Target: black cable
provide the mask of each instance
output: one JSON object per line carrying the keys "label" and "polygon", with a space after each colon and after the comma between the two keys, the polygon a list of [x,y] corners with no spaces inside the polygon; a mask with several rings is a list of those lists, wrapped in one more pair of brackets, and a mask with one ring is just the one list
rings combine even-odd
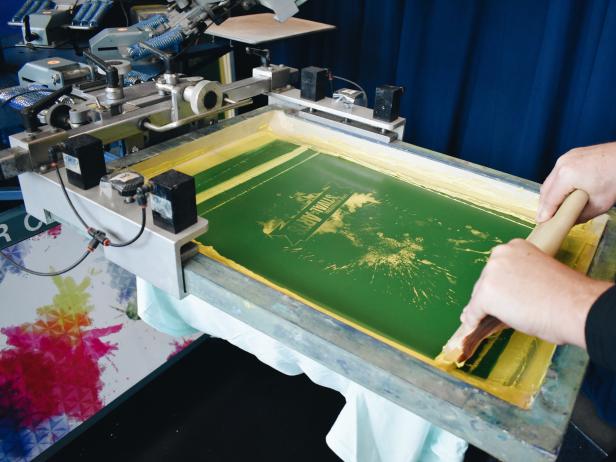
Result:
{"label": "black cable", "polygon": [[55,167],[56,173],[60,183],[63,194],[73,212],[77,218],[86,229],[88,231],[91,229],[85,221],[78,212],[75,207],[67,192],[64,182],[59,170],[57,163],[55,163]]}
{"label": "black cable", "polygon": [[130,24],[130,20],[126,9],[125,0],[119,0],[120,6],[126,20],[126,27],[128,27],[132,24]]}
{"label": "black cable", "polygon": [[[64,196],[76,217],[86,229],[89,233],[94,230],[86,223],[77,210],[69,196],[64,182],[59,170],[57,163],[56,162],[55,168]],[[109,240],[106,241],[105,245],[118,248],[129,246],[135,242],[140,238],[144,231],[146,223],[146,211],[145,207],[142,207],[142,217],[140,229],[134,237],[125,242],[114,243]]]}
{"label": "black cable", "polygon": [[[90,253],[94,251],[100,243],[97,239],[93,238],[88,245],[88,249],[78,260],[68,267],[60,271],[48,272],[43,272],[29,269],[15,261],[2,252],[0,251],[1,256],[19,269],[27,273],[38,276],[45,276],[49,277],[61,275],[70,271],[76,267],[84,261]],[[56,163],[55,167],[65,196],[74,213],[86,228],[89,229],[84,221],[76,210],[66,191],[62,177]]]}
{"label": "black cable", "polygon": [[119,243],[109,242],[109,246],[118,248],[123,247],[129,246],[135,242],[140,238],[144,231],[146,222],[146,211],[145,207],[142,207],[142,219],[140,228],[137,234],[133,238],[128,241]]}
{"label": "black cable", "polygon": [[101,243],[104,245],[119,248],[128,246],[134,243],[140,238],[144,231],[146,223],[146,219],[145,196],[138,195],[138,203],[141,204],[142,216],[141,225],[137,234],[131,239],[125,242],[112,243],[103,232],[94,229],[88,226],[77,210],[69,196],[63,179],[61,175],[56,161],[54,160],[52,164],[55,168],[61,187],[64,196],[76,217],[86,229],[92,238],[89,243],[86,252],[76,261],[68,267],[60,271],[48,272],[43,272],[30,269],[18,263],[0,250],[0,255],[9,262],[19,269],[29,274],[49,277],[62,275],[72,270],[84,261],[90,253],[92,253]]}
{"label": "black cable", "polygon": [[76,267],[80,264],[90,255],[91,251],[87,250],[78,260],[68,267],[64,269],[59,271],[49,272],[42,272],[30,269],[18,263],[4,253],[5,252],[0,251],[0,255],[9,262],[21,270],[27,273],[37,276],[45,276],[49,277],[62,275],[70,271]]}
{"label": "black cable", "polygon": [[24,95],[29,94],[40,92],[48,92],[53,93],[55,90],[44,88],[40,88],[42,89],[30,90],[26,91],[16,95],[14,95],[10,97],[6,100],[1,103],[0,104],[0,108],[3,107],[11,101],[19,97]]}

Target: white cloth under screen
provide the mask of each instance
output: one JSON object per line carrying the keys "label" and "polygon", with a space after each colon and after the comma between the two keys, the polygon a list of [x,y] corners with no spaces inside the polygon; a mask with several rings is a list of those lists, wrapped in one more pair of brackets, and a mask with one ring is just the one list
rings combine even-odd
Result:
{"label": "white cloth under screen", "polygon": [[344,396],[346,403],[326,438],[328,446],[345,462],[458,462],[463,460],[467,445],[465,441],[437,427],[399,406],[273,339],[230,315],[193,296],[178,300],[138,278],[137,289],[139,315],[146,322],[155,328],[170,335],[183,336],[198,332],[222,339],[256,356],[260,361],[287,375],[297,375],[304,373],[316,384],[338,391]]}

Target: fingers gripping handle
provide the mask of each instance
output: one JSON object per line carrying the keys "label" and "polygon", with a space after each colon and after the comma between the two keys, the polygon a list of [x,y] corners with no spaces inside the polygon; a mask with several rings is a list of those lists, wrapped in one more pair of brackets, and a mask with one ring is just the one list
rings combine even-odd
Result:
{"label": "fingers gripping handle", "polygon": [[[537,225],[526,239],[549,256],[555,256],[572,227],[576,224],[577,220],[589,201],[589,196],[585,191],[575,190],[566,198],[552,218],[545,222]],[[436,359],[437,364],[444,367],[450,367],[454,364],[460,368],[474,353],[483,340],[494,333],[507,327],[491,315],[482,319],[474,329],[469,329],[467,325],[462,324],[443,348],[442,352]]]}
{"label": "fingers gripping handle", "polygon": [[553,217],[549,220],[536,226],[527,239],[531,243],[550,256],[555,256],[570,230],[574,226],[589,200],[589,196],[585,191],[579,190],[575,190],[565,199]]}

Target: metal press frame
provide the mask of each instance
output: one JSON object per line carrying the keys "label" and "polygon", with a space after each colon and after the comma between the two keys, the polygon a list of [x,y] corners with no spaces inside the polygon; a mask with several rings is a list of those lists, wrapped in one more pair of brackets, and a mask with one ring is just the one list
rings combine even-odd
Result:
{"label": "metal press frame", "polygon": [[[497,458],[506,461],[552,461],[556,459],[589,361],[586,352],[574,346],[558,347],[542,387],[530,410],[523,410],[377,340],[295,299],[285,295],[204,255],[197,255],[184,263],[183,272],[186,291],[319,363],[482,449]],[[396,140],[388,146],[520,187],[537,193],[539,184],[404,143]],[[115,161],[118,167],[131,164],[272,110],[289,108],[269,106],[158,145],[128,158]],[[616,275],[616,213],[610,212],[608,222],[589,271],[591,277],[613,280]]]}

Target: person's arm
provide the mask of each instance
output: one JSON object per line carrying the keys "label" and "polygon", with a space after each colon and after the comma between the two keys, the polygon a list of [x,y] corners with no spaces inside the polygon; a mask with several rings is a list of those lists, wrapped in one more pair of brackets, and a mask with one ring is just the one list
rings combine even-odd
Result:
{"label": "person's arm", "polygon": [[[470,301],[461,316],[461,321],[471,330],[487,315],[492,315],[512,328],[557,344],[573,344],[586,349],[585,327],[589,311],[601,295],[613,285],[609,282],[597,281],[577,272],[545,254],[529,242],[517,239],[506,244],[495,247],[475,287]],[[611,330],[612,334],[616,338],[616,325],[603,327]]]}
{"label": "person's arm", "polygon": [[598,298],[592,306],[588,314],[585,327],[585,335],[588,354],[593,361],[598,364],[611,370],[616,371],[616,285],[603,292]]}
{"label": "person's arm", "polygon": [[[558,344],[568,343],[587,348],[592,359],[616,371],[616,291],[611,283],[591,279],[576,272],[544,254],[531,244],[521,240],[516,240],[495,248],[475,287],[470,301],[460,317],[470,332],[485,315],[492,315],[513,328]],[[613,206],[616,200],[616,142],[575,149],[562,156],[542,186],[537,217],[537,222],[543,222],[551,218],[569,193],[578,188],[589,194],[590,199],[580,218],[580,222],[586,221],[606,211]]]}

